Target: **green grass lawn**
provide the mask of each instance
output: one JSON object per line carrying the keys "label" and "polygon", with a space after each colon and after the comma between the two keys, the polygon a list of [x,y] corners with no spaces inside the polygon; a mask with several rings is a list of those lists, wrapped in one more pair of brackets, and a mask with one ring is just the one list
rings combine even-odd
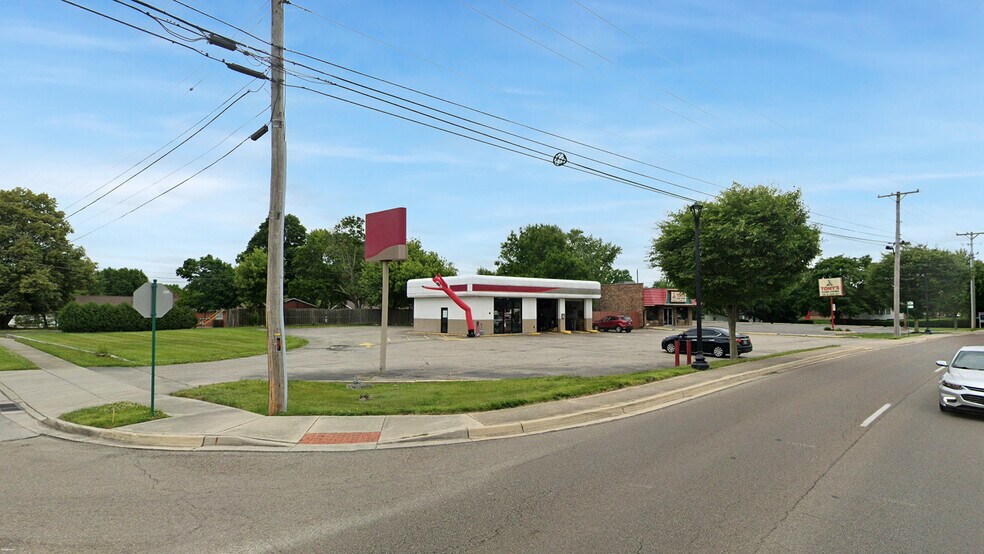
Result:
{"label": "green grass lawn", "polygon": [[[347,416],[415,414],[450,414],[493,410],[582,396],[646,383],[695,372],[690,367],[680,367],[613,376],[583,377],[560,376],[482,381],[456,381],[389,383],[377,383],[362,389],[347,389],[346,383],[314,381],[288,381],[289,409],[286,415],[332,415]],[[198,387],[175,392],[175,396],[198,399],[266,415],[268,407],[268,382],[259,380],[243,380]],[[359,400],[362,395],[370,395],[370,400]]]}
{"label": "green grass lawn", "polygon": [[[81,333],[66,333],[55,331],[19,331],[17,341],[77,365],[87,367],[147,366],[151,363],[151,332]],[[263,328],[242,328],[193,329],[158,331],[156,335],[156,365],[203,362],[239,358],[264,354],[266,350],[266,333]],[[306,345],[307,340],[287,335],[286,342],[288,350]]]}
{"label": "green grass lawn", "polygon": [[33,363],[19,355],[7,349],[0,347],[0,371],[13,370],[17,370],[36,369],[37,367]]}
{"label": "green grass lawn", "polygon": [[112,428],[139,423],[152,420],[165,418],[170,416],[159,410],[155,410],[154,415],[150,416],[150,407],[132,402],[118,402],[116,403],[82,409],[64,414],[59,419],[72,423],[101,428]]}

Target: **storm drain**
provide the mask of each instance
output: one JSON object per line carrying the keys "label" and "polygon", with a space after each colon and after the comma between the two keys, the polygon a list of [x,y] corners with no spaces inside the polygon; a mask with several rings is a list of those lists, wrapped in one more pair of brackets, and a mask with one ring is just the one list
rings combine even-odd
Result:
{"label": "storm drain", "polygon": [[11,412],[18,412],[23,410],[18,404],[11,402],[4,403],[0,403],[0,413]]}

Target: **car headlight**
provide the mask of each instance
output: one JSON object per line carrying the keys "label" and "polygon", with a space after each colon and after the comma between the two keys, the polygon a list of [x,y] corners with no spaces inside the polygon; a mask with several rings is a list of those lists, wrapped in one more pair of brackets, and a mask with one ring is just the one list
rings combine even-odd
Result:
{"label": "car headlight", "polygon": [[940,386],[954,390],[962,390],[964,387],[958,384],[952,383],[944,379],[940,380]]}

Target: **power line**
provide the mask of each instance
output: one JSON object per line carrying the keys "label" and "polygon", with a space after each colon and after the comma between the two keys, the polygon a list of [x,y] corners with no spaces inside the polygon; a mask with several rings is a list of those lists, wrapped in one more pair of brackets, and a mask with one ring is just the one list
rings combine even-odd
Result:
{"label": "power line", "polygon": [[269,110],[268,106],[245,122],[230,133],[215,145],[171,172],[141,189],[123,198],[113,206],[108,207],[100,212],[79,223],[82,224],[89,222],[112,209],[120,206],[125,202],[156,185],[169,178],[179,171],[196,162],[220,146],[244,127]]}
{"label": "power line", "polygon": [[255,132],[254,135],[248,136],[227,152],[212,162],[193,174],[157,195],[110,221],[82,235],[75,237],[75,240],[79,240],[96,232],[136,211],[154,201],[169,193],[192,179],[213,166],[230,155],[243,145],[247,141],[257,134]]}
{"label": "power line", "polygon": [[[489,125],[435,108],[395,95],[345,79],[339,78],[341,80],[386,96],[393,98],[475,125],[535,144],[555,150],[562,150],[564,149],[532,139]],[[429,118],[433,118],[460,128],[466,129],[466,127],[378,97],[355,89],[319,78],[313,77],[317,81],[397,107]],[[693,192],[710,196],[709,193],[681,185],[662,179],[631,170],[587,156],[579,154],[582,158],[641,177],[653,180]],[[472,129],[468,130],[496,140],[503,139]],[[290,73],[296,76],[296,73]]]}
{"label": "power line", "polygon": [[[513,148],[424,122],[402,115],[308,87],[299,85],[285,85],[289,87],[300,89],[384,114],[463,138],[522,155],[540,161],[553,163],[554,154],[542,152],[496,137],[491,138],[515,147]],[[690,198],[645,184],[608,174],[602,171],[575,163],[569,162],[560,165],[590,174],[596,175],[642,189],[666,195],[689,202],[696,202],[695,199]],[[483,133],[468,129],[464,130],[482,135]],[[439,120],[433,116],[427,116]]]}
{"label": "power line", "polygon": [[210,112],[204,116],[198,121],[182,132],[170,141],[146,156],[112,178],[102,185],[91,191],[77,200],[65,206],[65,209],[70,208],[97,192],[135,168],[165,148],[170,145],[200,124],[234,98],[238,94],[249,87],[252,83],[251,81],[231,95],[231,96]]}
{"label": "power line", "polygon": [[79,213],[113,192],[142,173],[185,144],[197,135],[225,113],[229,109],[243,98],[254,91],[248,90],[225,107],[216,115],[200,128],[149,164],[109,190],[67,216],[69,218]]}
{"label": "power line", "polygon": [[[724,189],[722,185],[626,156],[620,155],[605,149],[597,147],[510,119],[492,114],[377,77],[313,56],[295,50],[287,49],[288,52],[316,61],[418,94],[425,96],[531,130],[583,146],[686,178]],[[292,1],[290,5],[342,28],[404,54],[504,94],[512,94],[507,91],[469,75],[463,73],[391,44],[299,5]],[[628,143],[637,145],[657,153],[684,162],[708,168],[702,164],[682,159],[669,153],[638,142],[616,133],[603,129],[604,133]],[[586,126],[586,121],[567,115],[569,119]],[[542,104],[531,102],[535,107],[546,109]]]}

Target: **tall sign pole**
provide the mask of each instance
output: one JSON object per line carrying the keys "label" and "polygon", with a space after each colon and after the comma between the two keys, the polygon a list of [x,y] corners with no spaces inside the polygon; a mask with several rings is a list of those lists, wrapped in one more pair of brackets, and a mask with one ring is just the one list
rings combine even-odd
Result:
{"label": "tall sign pole", "polygon": [[284,53],[284,0],[271,0],[271,108],[271,160],[270,205],[268,217],[268,251],[266,314],[268,375],[269,381],[268,414],[272,415],[287,412],[287,378],[286,374],[283,293],[285,197],[286,179],[285,100],[285,77],[283,57]]}
{"label": "tall sign pole", "polygon": [[900,207],[901,199],[910,194],[919,193],[918,188],[914,191],[902,192],[897,192],[885,195],[879,195],[878,198],[895,197],[896,207],[896,228],[894,250],[894,282],[893,305],[894,337],[901,337],[900,318],[900,272],[901,250],[900,217]]}
{"label": "tall sign pole", "polygon": [[370,262],[382,262],[380,369],[381,373],[386,371],[386,355],[388,339],[389,280],[389,262],[394,261],[402,261],[407,259],[408,253],[406,237],[406,208],[400,207],[366,214],[365,225],[365,261]]}
{"label": "tall sign pole", "polygon": [[957,236],[964,236],[969,237],[970,243],[970,260],[971,270],[970,293],[971,314],[970,315],[970,327],[972,330],[977,328],[977,319],[978,317],[976,305],[975,274],[976,274],[975,267],[974,239],[978,236],[984,234],[984,232],[968,232],[966,233],[957,233]]}

